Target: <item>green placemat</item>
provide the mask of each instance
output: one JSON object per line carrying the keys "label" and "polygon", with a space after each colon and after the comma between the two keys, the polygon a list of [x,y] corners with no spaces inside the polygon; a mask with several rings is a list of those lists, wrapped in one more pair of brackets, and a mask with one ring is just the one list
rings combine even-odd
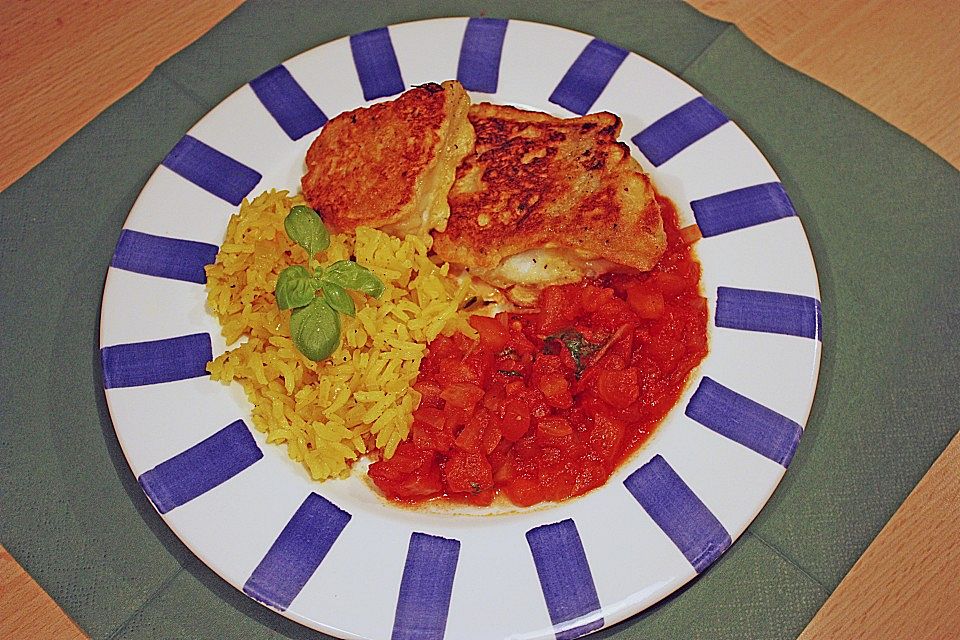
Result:
{"label": "green placemat", "polygon": [[0,293],[2,297],[0,467],[0,541],[87,633],[96,638],[315,638],[321,636],[248,600],[205,567],[172,534],[146,500],[122,457],[104,402],[98,358],[98,316],[104,276],[125,216],[150,173],[187,129],[235,88],[290,56],[331,39],[391,23],[436,16],[482,15],[542,21],[590,33],[642,54],[687,79],[745,129],[775,167],[792,198],[812,244],[820,278],[824,316],[824,353],[815,408],[790,470],[771,501],[741,539],[699,579],[651,610],[594,636],[600,638],[791,638],[797,635],[958,429],[960,413],[954,387],[960,375],[960,305],[950,289],[960,282],[960,175],[938,156],[845,98],[772,60],[730,26],[706,18],[680,2],[635,3],[433,2],[399,2],[249,3],[193,45],[164,64],[142,85],[120,100],[0,196]]}

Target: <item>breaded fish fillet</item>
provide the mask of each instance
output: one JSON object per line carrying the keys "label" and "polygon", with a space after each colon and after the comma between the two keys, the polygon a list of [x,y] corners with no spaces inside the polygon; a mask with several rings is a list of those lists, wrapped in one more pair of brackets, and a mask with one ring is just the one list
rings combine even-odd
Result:
{"label": "breaded fish fillet", "polygon": [[449,213],[446,196],[454,179],[456,167],[473,148],[474,133],[467,116],[471,99],[458,81],[446,81],[441,85],[430,83],[405,92],[396,99],[343,113],[328,121],[308,151],[306,158],[307,172],[301,180],[303,195],[325,220],[341,231],[349,231],[361,225],[381,228],[400,236],[410,233],[425,234],[432,229],[444,229]]}
{"label": "breaded fish fillet", "polygon": [[469,117],[476,133],[475,152],[457,168],[457,177],[448,197],[451,214],[445,231],[434,233],[434,250],[443,260],[464,265],[497,287],[520,285],[534,287],[577,281],[585,275],[596,275],[622,265],[648,271],[661,256],[667,243],[652,183],[623,143],[617,141],[622,122],[612,113],[599,113],[565,120],[541,113],[484,103],[471,106]]}

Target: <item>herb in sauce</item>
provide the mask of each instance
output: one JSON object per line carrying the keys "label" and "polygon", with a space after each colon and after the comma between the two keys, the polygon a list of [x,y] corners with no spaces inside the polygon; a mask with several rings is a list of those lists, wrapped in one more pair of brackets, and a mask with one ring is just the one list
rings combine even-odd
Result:
{"label": "herb in sauce", "polygon": [[587,366],[586,360],[591,356],[601,349],[602,345],[597,344],[587,341],[583,334],[578,331],[571,329],[565,329],[557,333],[547,336],[546,340],[548,344],[552,341],[560,342],[568,350],[576,365],[575,372],[576,377],[578,380]]}

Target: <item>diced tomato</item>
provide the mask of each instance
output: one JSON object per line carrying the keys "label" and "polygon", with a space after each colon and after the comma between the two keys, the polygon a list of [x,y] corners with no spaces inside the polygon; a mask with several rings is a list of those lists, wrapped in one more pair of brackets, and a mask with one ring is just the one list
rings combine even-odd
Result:
{"label": "diced tomato", "polygon": [[636,402],[639,396],[639,371],[635,368],[631,367],[619,371],[613,370],[604,370],[599,372],[597,376],[597,391],[600,397],[609,404],[614,407],[622,409]]}
{"label": "diced tomato", "polygon": [[685,346],[676,342],[676,338],[670,336],[670,332],[662,332],[656,337],[661,338],[653,340],[650,344],[645,346],[646,353],[654,358],[659,363],[661,371],[670,372],[674,370],[677,361],[683,354]]}
{"label": "diced tomato", "polygon": [[499,427],[491,421],[490,421],[485,425],[481,442],[483,453],[488,456],[495,450],[501,441],[502,437],[502,433]]}
{"label": "diced tomato", "polygon": [[469,323],[479,334],[481,349],[494,353],[502,351],[507,345],[510,339],[510,334],[506,327],[498,319],[476,315],[470,317]]}
{"label": "diced tomato", "polygon": [[441,398],[447,403],[464,408],[474,407],[481,400],[484,394],[483,389],[475,384],[466,382],[460,383],[453,383],[444,388],[441,394]]}
{"label": "diced tomato", "polygon": [[405,442],[400,444],[391,459],[378,461],[369,467],[368,473],[378,487],[391,497],[405,499],[418,498],[423,496],[436,495],[442,488],[440,469],[436,461],[436,454],[418,449],[412,442]]}
{"label": "diced tomato", "polygon": [[511,442],[515,442],[525,435],[529,428],[531,420],[530,407],[520,400],[512,399],[505,404],[503,417],[501,421],[501,429],[503,437]]}
{"label": "diced tomato", "polygon": [[663,294],[658,291],[646,292],[639,288],[632,288],[628,290],[627,298],[628,303],[637,314],[639,318],[646,320],[655,320],[659,318],[663,315],[665,307]]}
{"label": "diced tomato", "polygon": [[455,493],[478,493],[493,486],[492,469],[487,458],[483,454],[462,452],[454,450],[443,465],[444,479],[448,490]]}
{"label": "diced tomato", "polygon": [[619,452],[625,431],[625,425],[620,421],[602,414],[598,414],[595,419],[594,427],[589,436],[589,440],[593,449],[599,453],[606,462],[612,462]]}
{"label": "diced tomato", "polygon": [[[544,355],[538,359],[538,365],[540,360],[552,360],[551,366],[546,368],[550,368],[556,371],[560,371],[572,373],[576,371],[578,367],[578,363],[574,358],[569,348],[562,346],[556,355]],[[541,367],[534,366],[535,370],[542,370]]]}
{"label": "diced tomato", "polygon": [[411,475],[401,485],[397,485],[395,492],[398,497],[410,499],[414,499],[436,495],[442,488],[441,475],[439,465],[432,463],[422,473]]}
{"label": "diced tomato", "polygon": [[661,292],[663,296],[675,296],[691,288],[691,284],[689,280],[679,275],[672,273],[658,272],[653,274],[650,280],[650,286],[655,288]]}
{"label": "diced tomato", "polygon": [[553,410],[543,394],[537,388],[524,387],[523,392],[518,395],[529,405],[531,412],[531,416],[538,418],[544,417],[550,414]]}
{"label": "diced tomato", "polygon": [[413,443],[421,450],[431,450],[443,453],[447,453],[452,445],[454,440],[451,434],[446,429],[433,427],[424,423],[415,421],[411,427],[411,438]]}
{"label": "diced tomato", "polygon": [[[456,357],[461,353],[453,339],[446,336],[440,335],[431,342],[429,348],[429,356],[426,360],[438,360],[449,357]],[[424,370],[421,367],[421,372]]]}
{"label": "diced tomato", "polygon": [[487,351],[478,349],[464,358],[463,364],[473,372],[475,382],[481,386],[485,387],[487,385],[495,357],[494,353]]}
{"label": "diced tomato", "polygon": [[426,407],[421,405],[414,413],[414,420],[417,422],[422,422],[434,428],[441,429],[445,423],[445,415],[442,410],[431,407]]}
{"label": "diced tomato", "polygon": [[449,433],[454,433],[458,427],[465,425],[473,414],[473,407],[463,407],[450,403],[444,407],[445,428]]}
{"label": "diced tomato", "polygon": [[541,418],[537,423],[537,431],[551,438],[557,438],[570,435],[573,431],[571,424],[566,418],[560,417]]}
{"label": "diced tomato", "polygon": [[[698,295],[698,296],[691,298],[688,304],[691,310],[695,313],[707,313],[707,302],[706,298]],[[698,321],[697,326],[701,325]]]}
{"label": "diced tomato", "polygon": [[559,408],[570,408],[573,404],[573,399],[568,382],[562,374],[554,372],[548,372],[540,375],[537,381],[537,387],[550,405]]}
{"label": "diced tomato", "polygon": [[525,335],[522,323],[516,323],[521,328],[514,328],[511,332],[511,338],[507,349],[523,360],[527,357],[537,353],[538,349],[534,342]]}
{"label": "diced tomato", "polygon": [[490,415],[485,410],[481,409],[472,416],[455,439],[455,443],[458,448],[464,451],[472,453],[477,453],[481,451],[482,447],[482,443],[483,433],[490,420]]}
{"label": "diced tomato", "polygon": [[541,454],[541,449],[535,442],[533,438],[528,436],[518,441],[514,447],[515,459],[520,462],[531,461],[535,460]]}
{"label": "diced tomato", "polygon": [[414,413],[414,421],[411,427],[411,436],[413,441],[419,449],[431,450],[446,453],[453,444],[452,432],[447,426],[445,412],[436,408],[421,406]]}
{"label": "diced tomato", "polygon": [[610,288],[593,285],[588,284],[581,289],[578,302],[581,313],[586,314],[593,313],[613,298],[615,294],[614,290]]}
{"label": "diced tomato", "polygon": [[517,477],[504,486],[504,491],[511,502],[522,507],[531,506],[544,500],[543,494],[545,490],[538,481],[534,479],[521,477]]}
{"label": "diced tomato", "polygon": [[574,430],[578,434],[585,434],[593,427],[593,419],[582,407],[578,405],[568,412],[567,418],[570,422]]}
{"label": "diced tomato", "polygon": [[539,324],[539,332],[543,335],[550,335],[565,327],[576,317],[577,305],[571,305],[568,298],[569,288],[562,287],[550,287],[544,290],[540,296],[539,303],[541,311],[538,318]]}
{"label": "diced tomato", "polygon": [[574,473],[567,471],[553,474],[548,473],[540,475],[540,480],[544,487],[544,500],[556,501],[560,501],[568,498],[575,493],[577,485],[577,478],[580,473]]}
{"label": "diced tomato", "polygon": [[500,413],[500,409],[506,401],[506,392],[504,387],[499,385],[495,385],[491,387],[489,385],[482,401],[482,406],[492,413]]}
{"label": "diced tomato", "polygon": [[457,332],[453,335],[452,339],[455,345],[461,354],[468,354],[475,347],[475,342],[462,333]]}
{"label": "diced tomato", "polygon": [[498,444],[488,456],[490,462],[493,469],[494,477],[496,483],[500,483],[509,477],[511,473],[508,463],[512,450],[513,442],[502,438]]}
{"label": "diced tomato", "polygon": [[610,339],[611,342],[606,352],[607,357],[609,362],[613,361],[627,363],[632,358],[633,350],[633,324],[626,324],[620,326]]}
{"label": "diced tomato", "polygon": [[433,457],[431,453],[421,450],[409,442],[403,442],[398,445],[393,457],[388,460],[382,460],[371,465],[371,470],[376,466],[378,476],[388,480],[395,480],[405,474],[411,473]]}
{"label": "diced tomato", "polygon": [[543,446],[539,461],[539,472],[541,476],[545,476],[555,473],[558,466],[561,461],[561,449],[551,446]]}
{"label": "diced tomato", "polygon": [[442,404],[440,397],[441,387],[437,384],[424,380],[419,380],[412,385],[414,390],[421,394],[421,401],[420,406],[439,408]]}
{"label": "diced tomato", "polygon": [[523,380],[511,380],[504,385],[506,395],[510,398],[515,398],[526,390],[526,386]]}
{"label": "diced tomato", "polygon": [[573,493],[576,494],[581,494],[604,484],[609,476],[610,472],[601,464],[591,460],[587,459],[582,461],[582,465],[577,476],[577,485]]}
{"label": "diced tomato", "polygon": [[618,371],[624,369],[627,365],[627,360],[619,353],[613,350],[609,350],[594,366],[600,370],[611,370]]}
{"label": "diced tomato", "polygon": [[481,384],[481,376],[476,366],[472,366],[468,363],[458,357],[453,356],[445,358],[439,361],[439,370],[436,376],[437,381],[444,387],[457,383],[461,383],[468,382],[477,385]]}

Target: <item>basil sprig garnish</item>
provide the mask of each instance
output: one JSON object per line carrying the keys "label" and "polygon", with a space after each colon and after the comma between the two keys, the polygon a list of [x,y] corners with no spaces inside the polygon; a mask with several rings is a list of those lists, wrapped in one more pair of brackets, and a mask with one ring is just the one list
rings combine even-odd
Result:
{"label": "basil sprig garnish", "polygon": [[292,208],[283,224],[288,236],[308,253],[308,266],[295,265],[285,268],[279,275],[275,290],[278,307],[282,310],[293,309],[290,320],[291,338],[301,354],[314,361],[324,360],[334,352],[340,343],[341,324],[339,313],[355,316],[355,302],[346,289],[360,291],[378,299],[384,290],[384,285],[371,271],[353,261],[345,260],[336,262],[323,269],[318,266],[315,254],[328,248],[330,243],[330,234],[317,213],[309,207],[299,205]]}

